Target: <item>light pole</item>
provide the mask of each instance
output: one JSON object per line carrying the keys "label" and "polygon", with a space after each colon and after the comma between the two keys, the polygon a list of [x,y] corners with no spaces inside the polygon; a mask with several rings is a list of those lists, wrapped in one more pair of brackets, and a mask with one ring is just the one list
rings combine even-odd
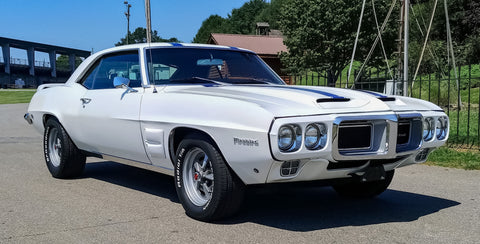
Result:
{"label": "light pole", "polygon": [[150,0],[145,0],[145,4],[146,22],[146,31],[147,43],[151,43],[151,13],[150,4]]}
{"label": "light pole", "polygon": [[131,4],[128,3],[128,1],[124,1],[124,3],[126,7],[127,11],[126,10],[125,15],[127,19],[127,32],[126,43],[129,44],[129,32],[130,34],[129,27],[129,22],[130,12]]}

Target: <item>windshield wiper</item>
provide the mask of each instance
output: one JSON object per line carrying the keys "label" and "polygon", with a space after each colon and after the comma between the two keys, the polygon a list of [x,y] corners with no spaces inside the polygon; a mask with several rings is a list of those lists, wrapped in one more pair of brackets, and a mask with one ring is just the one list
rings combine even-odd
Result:
{"label": "windshield wiper", "polygon": [[246,78],[248,79],[237,81],[239,82],[231,82],[234,84],[271,84],[271,83],[260,79],[252,78]]}
{"label": "windshield wiper", "polygon": [[200,77],[192,77],[192,79],[200,80],[209,82],[221,85],[232,85],[229,83],[223,82],[211,79],[204,78]]}

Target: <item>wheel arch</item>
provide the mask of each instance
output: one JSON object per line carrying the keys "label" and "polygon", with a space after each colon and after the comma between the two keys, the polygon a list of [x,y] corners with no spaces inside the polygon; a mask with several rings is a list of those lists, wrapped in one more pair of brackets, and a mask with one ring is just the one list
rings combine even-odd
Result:
{"label": "wheel arch", "polygon": [[44,114],[43,117],[42,121],[43,123],[44,129],[45,127],[47,122],[50,118],[54,118],[55,120],[59,121],[57,117],[55,115],[51,114]]}
{"label": "wheel arch", "polygon": [[210,135],[206,132],[195,128],[187,127],[176,127],[170,131],[168,142],[168,148],[171,161],[173,165],[176,159],[176,152],[181,141],[186,137],[191,135],[205,138],[217,149],[224,159],[226,159],[225,158],[222,153],[217,144],[211,135]]}
{"label": "wheel arch", "polygon": [[[50,119],[55,119],[63,128],[69,137],[70,138],[71,138],[69,133],[59,118],[55,115],[50,113],[47,113],[43,115],[42,122],[44,130],[45,130],[47,121]],[[76,145],[76,143],[72,140],[73,145],[78,148]],[[85,151],[84,153],[86,153]]]}

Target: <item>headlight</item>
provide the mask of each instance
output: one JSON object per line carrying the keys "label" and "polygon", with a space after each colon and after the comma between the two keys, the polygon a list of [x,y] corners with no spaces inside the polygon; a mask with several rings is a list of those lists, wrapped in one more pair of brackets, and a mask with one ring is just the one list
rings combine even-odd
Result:
{"label": "headlight", "polygon": [[326,143],[327,130],[325,125],[320,123],[316,123],[318,124],[308,124],[305,130],[305,145],[307,149],[311,150],[315,150],[320,149],[324,147]]}
{"label": "headlight", "polygon": [[441,117],[439,117],[436,122],[436,136],[438,140],[442,140],[445,139],[448,133],[448,121],[447,117],[443,116]]}
{"label": "headlight", "polygon": [[433,138],[435,125],[434,123],[434,119],[431,117],[425,117],[423,121],[423,137],[424,141],[429,141]]}
{"label": "headlight", "polygon": [[287,125],[284,125],[279,128],[278,137],[278,145],[279,149],[283,152],[291,152],[296,150],[300,147],[301,141],[301,132],[299,126],[291,124]]}

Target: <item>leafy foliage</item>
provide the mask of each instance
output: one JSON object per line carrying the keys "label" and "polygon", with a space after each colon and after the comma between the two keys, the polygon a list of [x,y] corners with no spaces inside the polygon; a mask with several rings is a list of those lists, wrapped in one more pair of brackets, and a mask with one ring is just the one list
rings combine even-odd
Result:
{"label": "leafy foliage", "polygon": [[[303,70],[320,70],[327,69],[329,85],[333,85],[339,74],[349,62],[354,44],[358,21],[361,11],[361,4],[355,0],[289,0],[282,8],[280,19],[280,25],[286,38],[284,42],[288,48],[288,53],[282,53],[282,59],[294,73]],[[364,8],[366,9],[360,35],[356,58],[365,57],[376,36],[377,30],[373,15],[371,2]],[[396,29],[391,26],[396,24],[396,18],[392,16],[383,38],[387,53],[394,53]],[[390,1],[378,0],[375,5],[379,23],[384,19],[389,8]],[[379,63],[382,56],[379,46],[374,57],[381,57],[371,62]]]}
{"label": "leafy foliage", "polygon": [[245,3],[242,7],[237,9],[233,9],[231,15],[228,16],[229,32],[233,34],[253,34],[255,31],[255,27],[256,17],[259,16],[262,11],[267,8],[268,4],[263,0],[250,0],[249,2]]}
{"label": "leafy foliage", "polygon": [[[222,33],[255,34],[255,22],[269,22],[271,29],[280,29],[286,37],[285,43],[290,52],[282,54],[282,62],[289,68],[289,72],[296,73],[308,70],[318,72],[326,70],[330,86],[347,64],[351,57],[359,18],[361,10],[361,0],[272,0],[268,2],[261,0],[251,0],[233,11],[226,19],[214,14],[204,21],[193,42],[202,43],[207,43],[210,33]],[[458,65],[464,65],[480,62],[480,2],[476,0],[448,0],[447,2],[456,57]],[[425,53],[421,67],[420,74],[433,73],[445,74],[451,63],[447,55],[446,34],[446,21],[443,2],[439,0],[427,49]],[[434,0],[417,0],[412,2],[413,9],[410,16],[410,42],[409,61],[411,70],[415,70],[422,48],[424,39],[421,33],[425,34],[433,7]],[[367,1],[358,45],[355,57],[356,61],[363,62],[376,36],[377,31],[372,8],[372,1]],[[382,37],[391,67],[395,67],[398,34],[400,6],[398,0]],[[392,2],[391,0],[374,0],[379,25],[381,25]],[[378,44],[371,61],[367,65],[380,68],[386,67]]]}
{"label": "leafy foliage", "polygon": [[269,23],[270,27],[270,29],[280,29],[280,18],[281,10],[284,4],[291,0],[271,0],[267,7],[262,10],[258,16],[256,16],[256,22],[265,22]]}
{"label": "leafy foliage", "polygon": [[[146,43],[147,41],[146,35],[147,33],[146,29],[142,27],[137,27],[133,33],[129,33],[128,37],[129,41],[129,44],[142,43]],[[152,42],[180,42],[177,38],[173,37],[168,39],[161,38],[156,30],[153,30],[151,36]],[[120,41],[114,45],[117,46],[126,45],[127,43],[127,35],[124,36],[126,37],[120,39]]]}
{"label": "leafy foliage", "polygon": [[218,15],[212,15],[202,22],[202,26],[201,26],[193,40],[194,43],[207,43],[211,33],[225,33],[228,28],[227,24],[227,20]]}
{"label": "leafy foliage", "polygon": [[284,2],[289,0],[272,0],[270,4],[263,0],[251,0],[238,9],[233,9],[226,19],[216,15],[212,15],[203,22],[194,39],[193,42],[198,43],[207,43],[208,40],[211,33],[245,34],[254,34],[255,32],[256,22],[266,22],[273,23],[273,26],[277,26],[279,10]]}
{"label": "leafy foliage", "polygon": [[[480,3],[476,0],[448,0],[447,4],[449,15],[449,19],[455,55],[457,60],[457,65],[464,65],[480,62]],[[422,73],[443,72],[450,69],[451,63],[447,55],[447,38],[446,19],[443,1],[439,1],[435,14],[427,48],[425,52],[420,71]],[[410,17],[411,26],[410,33],[410,50],[409,52],[411,68],[414,69],[413,65],[417,65],[424,39],[422,32],[426,33],[434,4],[434,0],[428,0],[414,5],[413,6],[413,13]]]}
{"label": "leafy foliage", "polygon": [[[56,58],[56,66],[57,70],[70,70],[69,56],[67,55],[62,55],[64,54],[60,55]],[[79,57],[75,57],[75,67],[77,67],[81,64],[83,60]]]}

